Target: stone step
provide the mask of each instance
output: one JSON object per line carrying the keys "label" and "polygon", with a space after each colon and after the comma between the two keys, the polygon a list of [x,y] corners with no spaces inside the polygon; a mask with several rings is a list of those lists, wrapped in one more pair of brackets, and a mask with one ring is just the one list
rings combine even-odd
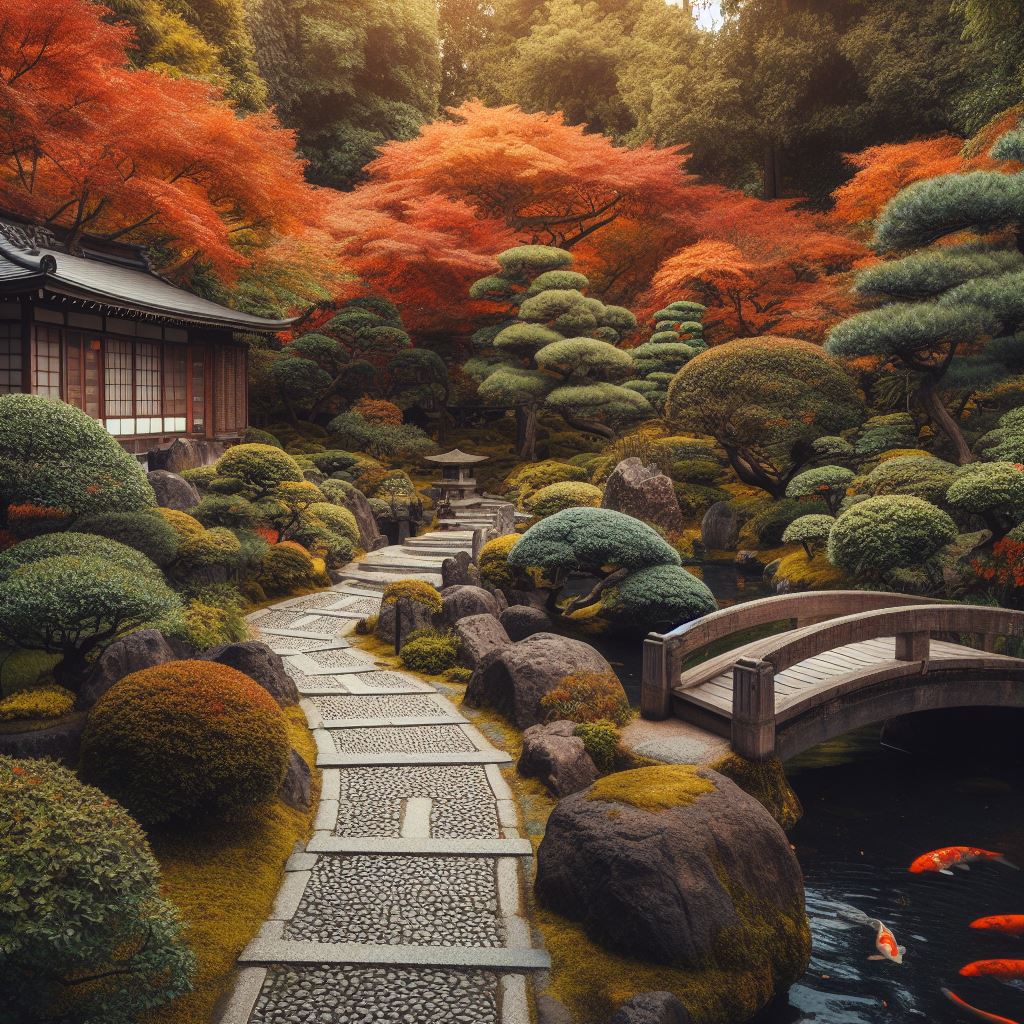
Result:
{"label": "stone step", "polygon": [[318,753],[317,766],[322,768],[435,765],[509,764],[513,761],[509,754],[492,748],[488,750],[430,753],[391,753],[387,752],[348,754],[329,752]]}
{"label": "stone step", "polygon": [[375,586],[381,592],[388,583],[411,578],[420,578],[440,588],[442,581],[440,571],[396,571],[392,569],[384,569],[374,572],[360,570],[340,570],[331,574],[340,583],[356,583]]}
{"label": "stone step", "polygon": [[[342,838],[319,832],[306,845],[306,854],[331,853],[409,856],[533,857],[533,848],[529,839],[448,839],[369,837]],[[304,865],[305,861],[297,860],[296,865]],[[296,870],[309,869],[302,866],[296,866]]]}

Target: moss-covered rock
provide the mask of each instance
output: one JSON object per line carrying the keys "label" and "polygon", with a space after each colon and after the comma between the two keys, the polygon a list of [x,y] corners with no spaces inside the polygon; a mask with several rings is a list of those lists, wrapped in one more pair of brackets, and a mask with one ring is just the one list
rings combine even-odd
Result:
{"label": "moss-covered rock", "polygon": [[782,763],[777,758],[755,763],[735,753],[729,753],[709,767],[730,779],[761,803],[784,829],[789,830],[802,818],[803,810],[799,798],[788,783]]}

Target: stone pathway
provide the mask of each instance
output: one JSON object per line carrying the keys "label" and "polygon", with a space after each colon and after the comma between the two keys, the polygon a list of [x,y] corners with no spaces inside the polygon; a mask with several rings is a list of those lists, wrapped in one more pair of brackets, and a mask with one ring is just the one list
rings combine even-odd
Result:
{"label": "stone pathway", "polygon": [[439,584],[442,559],[472,546],[471,532],[445,530],[379,550],[334,575],[340,580],[331,590],[285,601],[249,617],[264,641],[281,654],[298,687],[303,708],[316,739],[323,784],[313,838],[290,858],[271,916],[239,958],[240,976],[219,1024],[529,1024],[527,974],[550,966],[546,953],[533,947],[522,890],[521,860],[532,855],[531,844],[520,835],[516,803],[499,769],[511,759],[493,746],[433,686],[412,675],[378,667],[371,655],[350,647],[345,637],[360,619],[379,610],[381,589],[391,580],[414,575]]}

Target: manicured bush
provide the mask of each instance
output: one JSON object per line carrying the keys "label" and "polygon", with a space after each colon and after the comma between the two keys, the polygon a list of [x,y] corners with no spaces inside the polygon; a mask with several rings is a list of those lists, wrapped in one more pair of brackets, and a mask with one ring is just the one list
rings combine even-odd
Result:
{"label": "manicured bush", "polygon": [[[96,420],[70,405],[33,395],[13,394],[0,397],[0,521],[7,506],[47,510],[55,515],[40,517],[45,528],[52,528],[53,522],[73,523],[78,517],[109,511],[137,511],[155,506],[155,496],[142,467]],[[23,514],[19,519],[22,535],[34,532],[35,517]]]}
{"label": "manicured bush", "polygon": [[355,493],[359,493],[357,487],[351,482],[342,480],[327,478],[319,484],[321,490],[327,500],[337,505],[346,505],[351,496]]}
{"label": "manicured bush", "polygon": [[454,633],[429,630],[415,630],[401,647],[400,657],[403,665],[409,669],[427,674],[440,674],[454,667],[457,661],[460,647],[458,638]]}
{"label": "manicured bush", "polygon": [[142,1014],[188,991],[195,961],[184,940],[177,910],[160,895],[158,867],[141,829],[123,808],[93,787],[82,784],[71,771],[50,761],[0,758],[0,796],[4,809],[0,843],[3,883],[0,887],[0,933],[3,937],[0,1019],[16,1022],[73,1021],[82,1024],[134,1024]]}
{"label": "manicured bush", "polygon": [[674,565],[654,565],[632,572],[620,583],[604,592],[601,609],[602,617],[621,625],[657,628],[677,626],[717,610],[716,600],[705,584],[680,566]]}
{"label": "manicured bush", "polygon": [[872,417],[865,421],[859,429],[854,440],[854,453],[857,457],[866,458],[878,456],[888,450],[910,448],[915,446],[917,441],[917,429],[912,417],[905,413],[895,413]]}
{"label": "manicured bush", "polygon": [[787,544],[798,543],[802,545],[809,559],[814,557],[816,546],[823,544],[827,541],[830,532],[835,522],[835,517],[821,514],[812,514],[795,519],[786,529],[782,538],[783,542]]}
{"label": "manicured bush", "polygon": [[413,578],[390,582],[384,589],[382,596],[382,606],[392,605],[402,598],[409,599],[425,606],[433,613],[439,613],[442,608],[442,599],[437,589],[424,580]]}
{"label": "manicured bush", "polygon": [[957,537],[957,528],[949,515],[923,499],[901,495],[872,497],[845,510],[838,518],[829,535],[827,553],[830,562],[854,577],[881,579],[894,569],[919,566]]}
{"label": "manicured bush", "polygon": [[202,533],[205,528],[203,524],[187,513],[171,509],[161,508],[156,510],[174,531],[178,538],[179,543]]}
{"label": "manicured bush", "polygon": [[349,537],[333,531],[316,517],[304,515],[288,529],[288,539],[299,543],[315,556],[322,558],[329,567],[338,568],[351,561],[355,552],[355,545]]}
{"label": "manicured bush", "polygon": [[263,444],[240,444],[229,449],[216,463],[216,476],[221,477],[233,477],[241,480],[252,498],[270,494],[278,485],[287,481],[300,482],[303,478],[300,468],[293,458],[277,447]]}
{"label": "manicured bush", "polygon": [[748,543],[756,542],[759,546],[772,547],[782,543],[785,531],[792,522],[808,514],[814,506],[814,501],[807,499],[784,499],[767,505],[755,512],[741,528],[740,538],[741,542]]}
{"label": "manicured bush", "polygon": [[76,523],[77,531],[113,539],[142,553],[157,565],[163,567],[169,565],[177,555],[180,541],[174,529],[163,516],[155,510],[140,512],[108,512],[85,517]]}
{"label": "manicured bush", "polygon": [[721,466],[715,461],[708,459],[681,459],[672,463],[668,474],[674,482],[698,484],[708,486],[713,485],[722,472]]}
{"label": "manicured bush", "polygon": [[552,484],[574,481],[579,482],[586,481],[588,477],[587,469],[580,466],[549,459],[539,462],[522,464],[508,474],[502,486],[501,493],[517,503],[518,507],[524,508],[527,501],[538,491]]}
{"label": "manicured bush", "polygon": [[1024,518],[1024,465],[1011,462],[990,462],[986,463],[971,463],[956,470],[945,498],[954,509],[979,516],[998,540]]}
{"label": "manicured bush", "polygon": [[424,432],[415,426],[405,424],[395,425],[366,418],[354,410],[338,415],[329,423],[328,428],[342,446],[359,451],[367,452],[376,458],[396,458],[411,459],[434,450],[434,444]]}
{"label": "manicured bush", "polygon": [[192,511],[192,516],[205,527],[222,527],[231,529],[242,528],[251,528],[261,520],[261,511],[257,506],[241,493],[233,494],[206,494]]}
{"label": "manicured bush", "polygon": [[448,682],[459,684],[467,684],[471,678],[473,670],[467,667],[458,665],[447,670],[444,674],[444,678]]}
{"label": "manicured bush", "polygon": [[354,515],[346,508],[338,504],[329,502],[320,502],[311,504],[308,510],[308,514],[318,520],[330,530],[346,538],[354,544],[358,543],[360,537],[358,525]]}
{"label": "manicured bush", "polygon": [[0,701],[0,722],[30,719],[42,719],[57,718],[69,713],[73,708],[75,701],[75,694],[61,687],[53,686],[46,686],[32,689],[21,690]]}
{"label": "manicured bush", "polygon": [[611,772],[615,767],[620,741],[620,734],[615,723],[608,720],[597,720],[599,721],[581,723],[576,726],[573,734],[583,740],[585,749],[601,772]]}
{"label": "manicured bush", "polygon": [[54,557],[93,557],[109,565],[144,578],[162,582],[163,578],[157,566],[141,552],[114,540],[92,534],[68,531],[54,534],[48,534],[26,540],[0,554],[0,583],[4,582],[21,569]]}
{"label": "manicured bush", "polygon": [[396,405],[389,401],[362,397],[351,406],[353,412],[358,414],[368,421],[394,426],[402,425],[403,419],[402,410]]}
{"label": "manicured bush", "polygon": [[945,504],[947,492],[958,469],[952,464],[928,455],[891,458],[881,462],[865,477],[858,481],[858,488],[873,496],[892,494],[904,494],[917,497],[936,505]]}
{"label": "manicured bush", "polygon": [[183,470],[181,474],[185,479],[191,483],[202,493],[208,491],[210,484],[217,476],[217,472],[216,465],[210,465]]}
{"label": "manicured bush", "polygon": [[88,670],[87,657],[119,634],[152,625],[180,610],[179,599],[160,578],[122,568],[96,555],[62,556],[41,559],[11,574],[0,583],[0,633],[10,646],[48,651],[62,656],[53,673],[59,682],[75,690]]}
{"label": "manicured bush", "polygon": [[673,488],[683,516],[687,519],[701,519],[710,507],[720,501],[729,500],[730,496],[728,492],[718,488],[692,483],[675,483]]}
{"label": "manicured bush", "polygon": [[855,478],[852,471],[844,467],[830,465],[813,468],[797,475],[790,482],[786,490],[786,496],[790,498],[818,498],[824,502],[830,514],[835,514],[850,482]]}
{"label": "manicured bush", "polygon": [[329,477],[334,474],[349,472],[360,463],[362,456],[348,451],[332,449],[308,457],[314,466]]}
{"label": "manicured bush", "polygon": [[176,661],[125,676],[103,695],[91,711],[82,741],[81,760],[83,775],[128,808],[144,825],[194,818],[226,819],[275,796],[286,773],[290,747],[284,716],[274,699],[256,681],[228,666],[202,661]]}
{"label": "manicured bush", "polygon": [[534,492],[524,503],[526,511],[536,516],[543,517],[549,516],[568,508],[581,507],[595,508],[600,506],[603,495],[601,488],[582,482],[564,482],[551,484]]}
{"label": "manicured bush", "polygon": [[621,685],[614,674],[584,672],[567,676],[560,681],[558,686],[541,697],[539,704],[545,722],[568,720],[579,723],[607,721],[619,726],[627,725],[634,713],[623,693]]}
{"label": "manicured bush", "polygon": [[247,427],[243,435],[243,442],[247,444],[255,444],[268,446],[283,449],[283,446],[275,435],[267,431],[249,426],[251,427]]}
{"label": "manicured bush", "polygon": [[180,628],[172,634],[184,640],[197,650],[202,651],[221,645],[245,640],[249,638],[249,630],[239,607],[232,608],[198,598],[192,598],[185,607]]}
{"label": "manicured bush", "polygon": [[522,535],[514,533],[495,538],[485,543],[481,549],[478,560],[482,580],[500,588],[513,588],[516,584],[517,575],[512,570],[508,563],[508,556],[512,549],[520,540]]}
{"label": "manicured bush", "polygon": [[323,577],[323,572],[317,565],[313,556],[300,544],[290,541],[284,541],[268,546],[259,567],[256,579],[268,595],[284,595],[300,589],[309,589],[319,585]]}
{"label": "manicured bush", "polygon": [[181,544],[177,561],[174,568],[177,576],[200,581],[215,581],[232,573],[239,568],[242,558],[242,550],[239,540],[230,530],[223,527],[214,527],[188,539]]}

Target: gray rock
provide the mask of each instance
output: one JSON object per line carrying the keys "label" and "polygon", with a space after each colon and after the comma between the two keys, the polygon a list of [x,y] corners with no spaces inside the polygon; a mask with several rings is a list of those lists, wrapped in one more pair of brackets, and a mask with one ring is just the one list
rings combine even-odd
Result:
{"label": "gray rock", "polygon": [[404,638],[414,629],[434,628],[434,616],[430,609],[424,605],[408,598],[400,598],[395,602],[381,605],[374,634],[385,642],[394,644],[396,640],[396,627],[398,615],[401,614],[401,633]]}
{"label": "gray rock", "polygon": [[467,585],[458,585],[441,589],[443,605],[440,615],[440,620],[443,625],[451,625],[465,617],[486,614],[497,616],[502,609],[494,595],[480,587]]}
{"label": "gray rock", "polygon": [[13,731],[0,733],[0,754],[16,758],[54,759],[73,767],[78,763],[81,738],[85,728],[88,715],[83,711],[74,711],[58,719],[49,727],[21,732]]}
{"label": "gray rock", "polygon": [[246,641],[222,645],[205,652],[203,659],[232,667],[254,679],[282,706],[298,704],[299,697],[295,682],[286,671],[282,658],[264,643],[257,641]]}
{"label": "gray rock", "polygon": [[763,571],[763,577],[765,581],[770,583],[776,575],[781,564],[782,559],[775,559],[767,564]]}
{"label": "gray rock", "polygon": [[347,489],[346,494],[341,503],[352,513],[356,520],[360,536],[359,545],[368,552],[387,546],[388,542],[379,529],[377,521],[364,494],[356,489]]}
{"label": "gray rock", "polygon": [[481,583],[480,572],[467,551],[459,551],[455,555],[444,560],[441,567],[442,584],[443,588],[460,585],[469,585],[479,587]]}
{"label": "gray rock", "polygon": [[162,469],[178,474],[187,469],[199,468],[216,462],[225,451],[225,444],[221,442],[179,437],[166,448],[148,451],[148,467],[153,470]]}
{"label": "gray rock", "polygon": [[134,632],[111,643],[96,662],[79,691],[75,707],[84,709],[90,707],[120,679],[132,673],[178,659],[176,652],[160,631],[155,629],[146,629]]}
{"label": "gray rock", "polygon": [[307,810],[311,803],[311,772],[307,763],[296,750],[292,749],[290,753],[287,771],[278,793],[278,797],[289,806],[299,810]]}
{"label": "gray rock", "polygon": [[691,1024],[692,1019],[683,1005],[675,995],[669,992],[647,992],[638,995],[628,1000],[620,1006],[612,1019],[611,1024]]}
{"label": "gray rock", "polygon": [[194,485],[177,474],[166,470],[154,470],[148,473],[148,479],[155,493],[158,506],[179,511],[188,512],[200,502],[200,495]]}
{"label": "gray rock", "polygon": [[454,630],[461,640],[460,657],[468,667],[475,668],[484,657],[491,652],[508,646],[511,642],[507,633],[497,618],[489,613],[464,617],[455,623]]}
{"label": "gray rock", "polygon": [[764,570],[765,564],[759,552],[751,550],[741,550],[736,555],[734,561],[738,569],[747,572],[755,572]]}
{"label": "gray rock", "polygon": [[624,513],[658,526],[670,533],[682,532],[685,524],[672,481],[656,467],[644,466],[640,459],[632,457],[620,462],[609,476],[602,501],[602,507]]}
{"label": "gray rock", "polygon": [[550,631],[552,624],[550,616],[543,609],[524,605],[513,605],[502,611],[499,615],[499,620],[512,640],[519,641],[537,633]]}
{"label": "gray rock", "polygon": [[[696,771],[715,788],[677,806],[650,811],[622,801],[594,799],[592,790],[561,799],[549,819],[538,853],[536,894],[543,905],[583,925],[590,936],[608,949],[658,963],[714,966],[722,935],[740,928],[743,922],[730,891],[743,893],[745,914],[756,906],[764,924],[776,933],[761,936],[756,945],[770,960],[750,968],[770,972],[775,984],[784,988],[805,970],[811,944],[803,907],[804,894],[802,872],[783,830],[762,805],[728,779],[707,768]],[[634,785],[643,788],[642,772],[665,772],[661,766],[634,771]],[[680,774],[693,771],[686,766],[677,766]]]}
{"label": "gray rock", "polygon": [[597,767],[587,752],[582,739],[574,735],[576,723],[564,720],[545,725],[536,725],[524,730],[522,751],[518,764],[518,771],[522,776],[539,778],[551,792],[560,797],[567,796],[585,789],[595,781],[598,775]]}
{"label": "gray rock", "polygon": [[536,999],[538,1024],[576,1024],[576,1019],[570,1011],[559,1001],[546,994],[539,994]]}
{"label": "gray rock", "polygon": [[539,700],[547,693],[558,686],[566,676],[581,672],[613,674],[611,666],[597,650],[582,641],[549,633],[539,633],[484,657],[471,677],[464,699],[470,706],[494,708],[522,729],[540,722]]}
{"label": "gray rock", "polygon": [[735,546],[739,531],[739,524],[736,510],[729,502],[721,501],[712,505],[704,515],[701,526],[701,541],[706,550],[730,550]]}

